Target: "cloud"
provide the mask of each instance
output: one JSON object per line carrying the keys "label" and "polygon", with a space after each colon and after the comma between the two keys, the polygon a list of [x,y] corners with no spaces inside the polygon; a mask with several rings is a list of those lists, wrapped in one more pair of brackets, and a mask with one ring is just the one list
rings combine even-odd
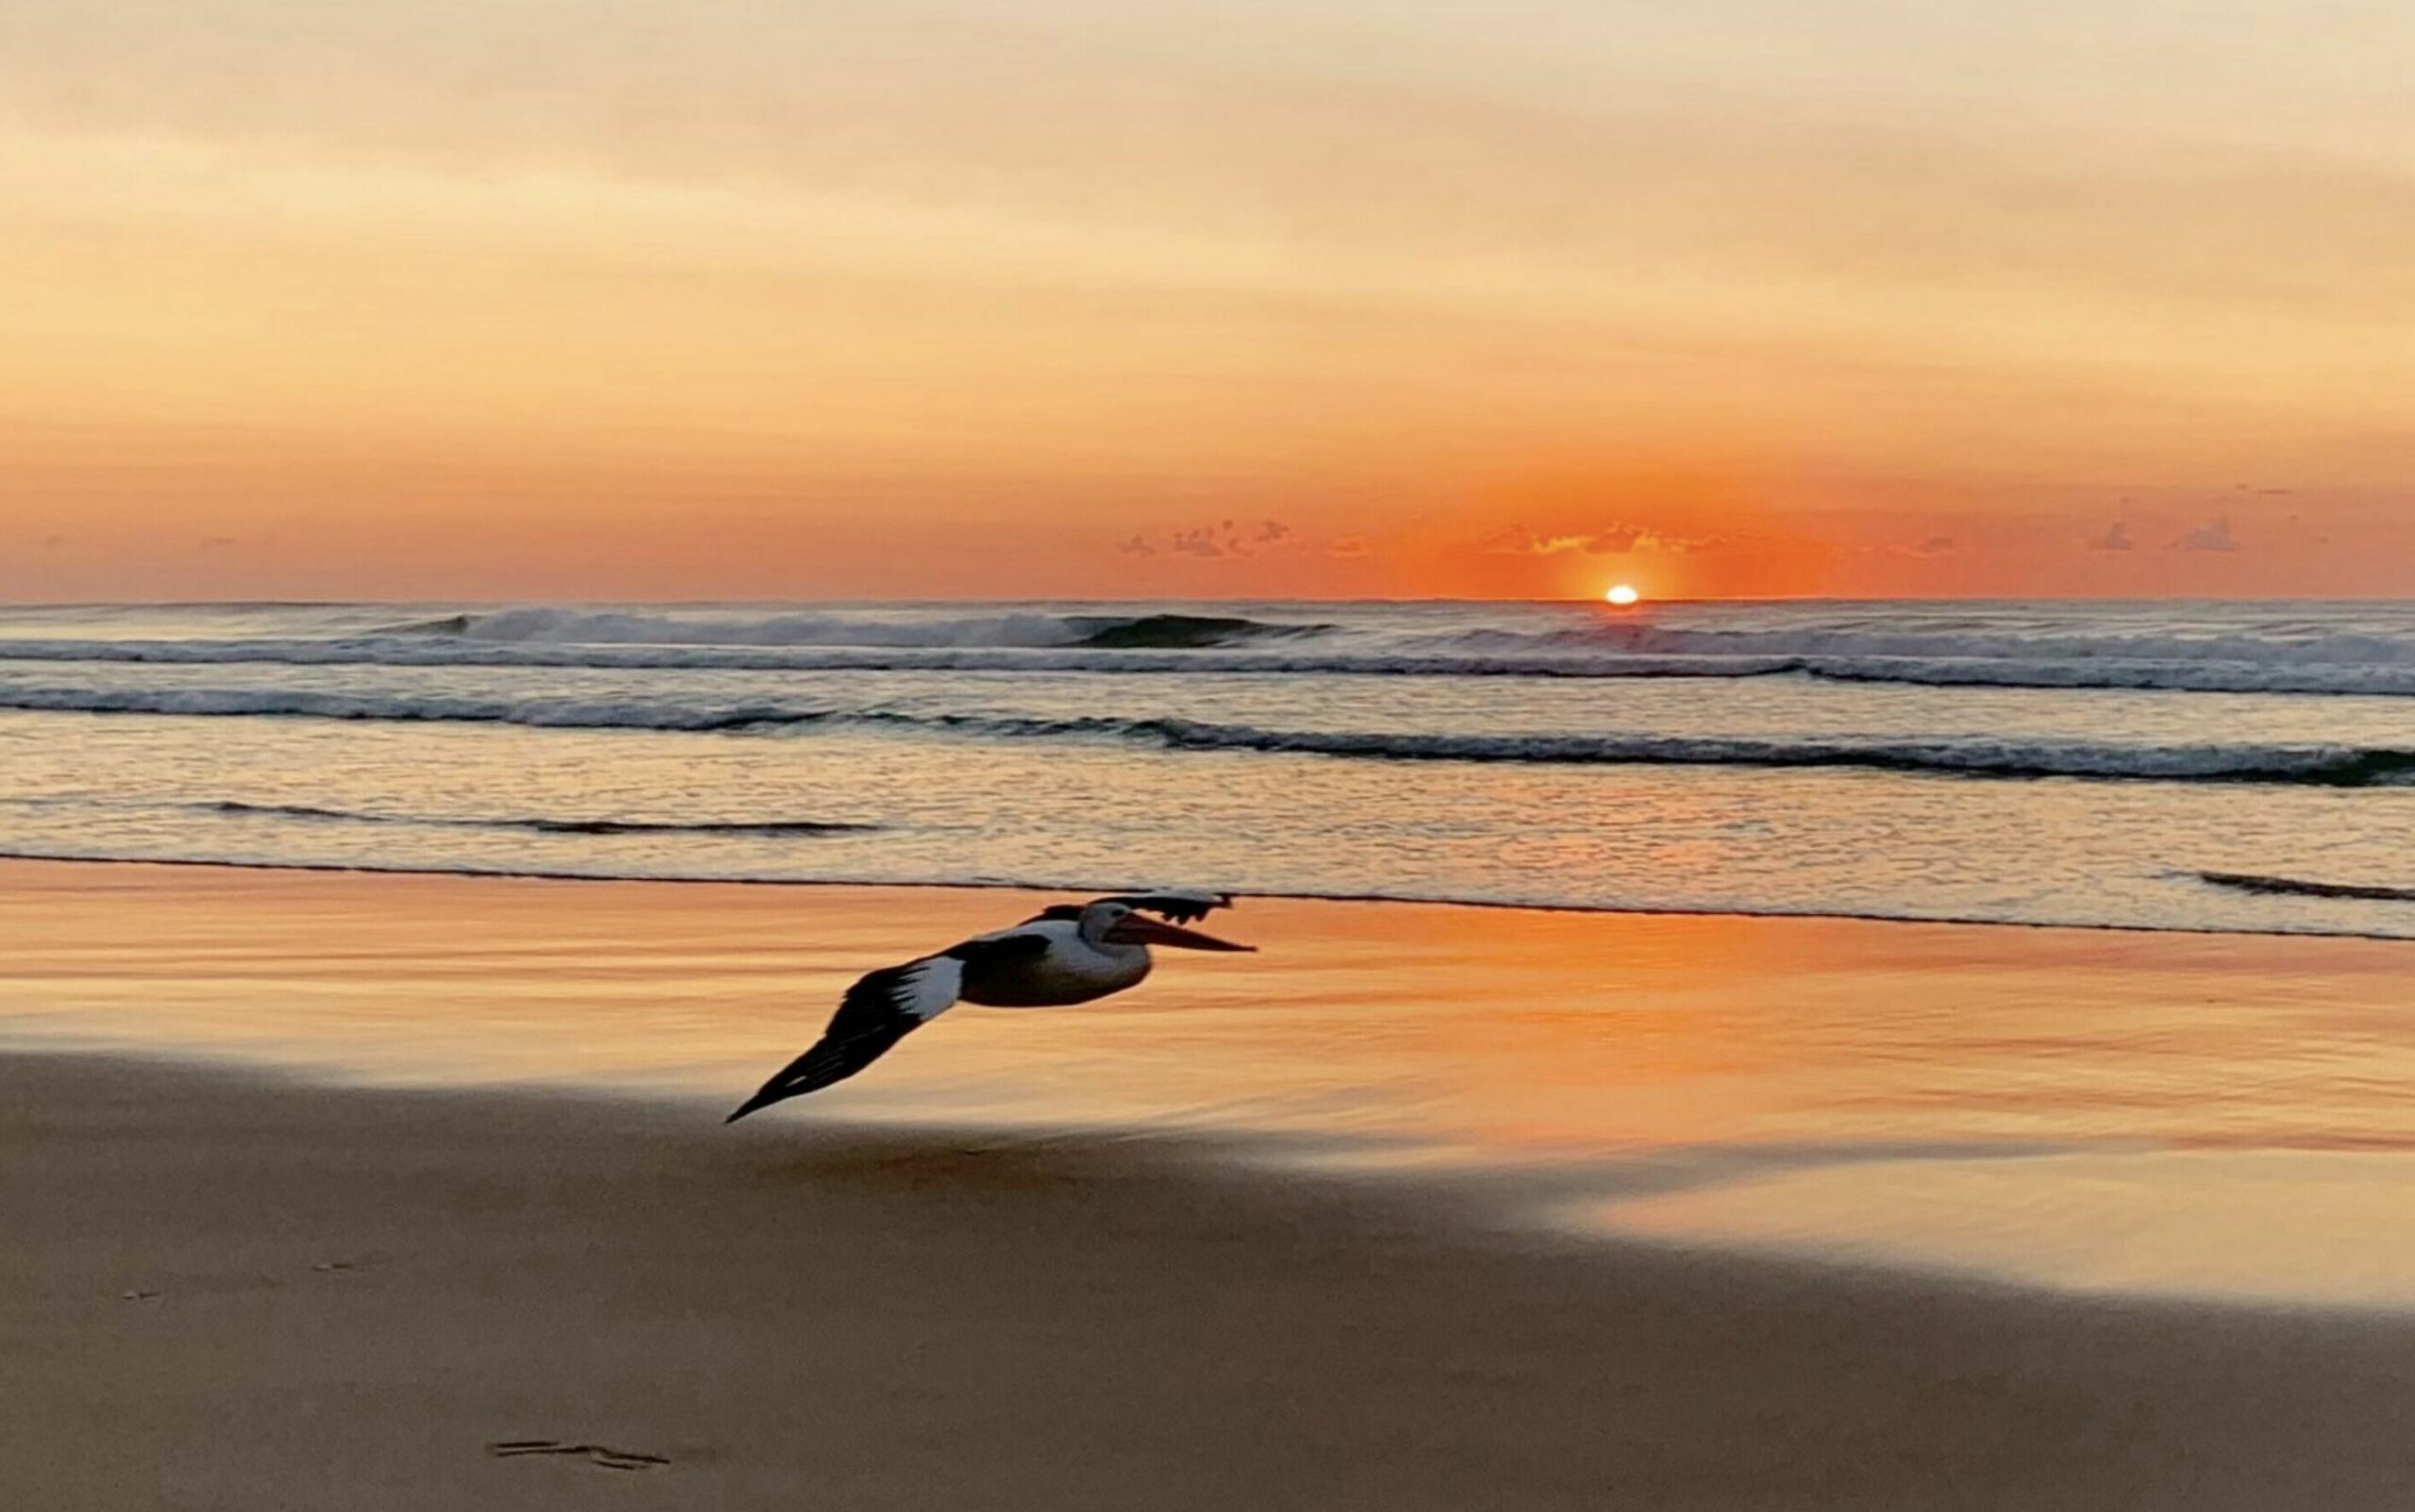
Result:
{"label": "cloud", "polygon": [[2127,552],[2135,549],[2135,542],[2129,532],[2126,523],[2118,520],[2113,522],[2100,534],[2090,537],[2087,542],[2089,549],[2096,551]]}
{"label": "cloud", "polygon": [[1364,536],[1353,534],[1336,538],[1327,544],[1325,552],[1328,557],[1339,558],[1355,558],[1366,557],[1372,548]]}
{"label": "cloud", "polygon": [[1928,536],[1913,546],[1907,549],[1907,555],[1922,557],[1930,557],[1950,555],[1957,551],[1957,543],[1955,537],[1940,534]]}
{"label": "cloud", "polygon": [[213,535],[203,539],[196,544],[196,550],[205,553],[211,553],[228,550],[240,545],[239,538],[223,535]]}
{"label": "cloud", "polygon": [[1301,542],[1293,527],[1281,520],[1266,519],[1252,523],[1227,519],[1179,529],[1158,541],[1137,533],[1115,544],[1119,553],[1148,557],[1163,554],[1204,559],[1247,557],[1297,546]]}
{"label": "cloud", "polygon": [[2220,517],[2188,532],[2174,542],[2174,549],[2195,552],[2235,553],[2244,548],[2233,533],[2227,517]]}
{"label": "cloud", "polygon": [[1719,536],[1681,537],[1645,531],[1639,536],[1632,549],[1672,555],[1693,555],[1715,550],[1728,544],[1728,538]]}
{"label": "cloud", "polygon": [[39,543],[40,548],[46,552],[55,552],[62,549],[70,543],[70,539],[67,535],[55,533],[42,538]]}
{"label": "cloud", "polygon": [[1618,522],[1588,536],[1576,538],[1577,548],[1589,555],[1621,555],[1658,549],[1661,539],[1657,532],[1647,527]]}
{"label": "cloud", "polygon": [[1558,547],[1548,547],[1526,527],[1521,524],[1513,524],[1505,527],[1474,542],[1471,549],[1480,554],[1507,556],[1546,555]]}
{"label": "cloud", "polygon": [[1723,538],[1673,536],[1649,525],[1616,521],[1591,532],[1542,537],[1522,524],[1511,524],[1474,543],[1472,549],[1480,554],[1512,556],[1550,556],[1574,552],[1596,556],[1647,554],[1688,555],[1713,549],[1724,543]]}

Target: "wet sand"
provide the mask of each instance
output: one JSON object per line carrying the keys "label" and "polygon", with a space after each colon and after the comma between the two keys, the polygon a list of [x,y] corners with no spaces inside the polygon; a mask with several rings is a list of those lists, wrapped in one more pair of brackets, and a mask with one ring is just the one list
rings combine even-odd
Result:
{"label": "wet sand", "polygon": [[2415,1326],[2349,1317],[2102,1303],[1636,1247],[1550,1245],[1476,1221],[1473,1192],[1245,1171],[1176,1143],[770,1125],[728,1132],[684,1109],[564,1096],[344,1090],[78,1055],[0,1058],[1,1454],[16,1505],[45,1508],[472,1507],[2159,1508],[2401,1507],[2415,1478]]}
{"label": "wet sand", "polygon": [[[1410,1162],[1385,1175],[1311,1170],[1108,1116],[1117,1105],[1291,1076],[1326,1121],[1265,1119],[1269,1141],[1347,1128],[1331,1088],[1448,1063],[1479,1091],[1447,1111],[1493,1155],[1563,1146],[1581,1117],[1690,1138],[1707,1126],[1782,1134],[1817,1113],[1767,1067],[1874,1107],[1859,1138],[1908,1116],[1822,1047],[1843,1032],[1900,1054],[1904,1004],[1948,996],[1967,1035],[2005,1038],[1992,1003],[2104,999],[2134,1039],[2160,990],[2218,1040],[2245,1034],[2251,997],[2363,1037],[2403,955],[2323,941],[2189,941],[1736,921],[1634,921],[1252,903],[1229,932],[1279,944],[1249,978],[1173,972],[1112,1014],[952,1019],[858,1097],[724,1129],[718,1102],[535,1088],[408,1090],[88,1054],[0,1055],[0,1457],[10,1504],[37,1508],[1166,1508],[2399,1509],[2415,1476],[2415,1319],[2100,1298],[1556,1234],[1532,1221],[1566,1168],[1535,1158]],[[120,1050],[142,1036],[263,1059],[408,1070],[450,1055],[507,1078],[547,1067],[591,1024],[598,1075],[692,1033],[722,1055],[781,1055],[832,972],[891,944],[902,898],[925,934],[1014,909],[1001,895],[606,887],[24,866],[0,870],[11,937],[0,978],[13,1023]],[[930,1109],[1046,1069],[1064,1091],[1094,1082],[1089,1132],[1020,1129],[990,1105],[954,1120]],[[1275,1045],[1265,1031],[1325,1012],[1358,1025],[1354,1037]],[[2124,1083],[2206,1103],[2170,1070]],[[2234,1012],[2202,989],[2246,980]],[[1645,1001],[1586,997],[1609,979]]]}

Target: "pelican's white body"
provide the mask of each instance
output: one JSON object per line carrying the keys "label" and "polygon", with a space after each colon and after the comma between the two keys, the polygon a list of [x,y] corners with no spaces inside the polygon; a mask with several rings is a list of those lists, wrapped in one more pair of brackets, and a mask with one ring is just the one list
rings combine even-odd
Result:
{"label": "pelican's white body", "polygon": [[1045,919],[981,937],[970,944],[1042,939],[1045,947],[1035,953],[987,956],[977,950],[970,953],[959,991],[963,1001],[997,1007],[1045,1007],[1077,1005],[1126,989],[1145,979],[1152,968],[1151,953],[1145,945],[1095,942],[1085,938],[1078,921]]}

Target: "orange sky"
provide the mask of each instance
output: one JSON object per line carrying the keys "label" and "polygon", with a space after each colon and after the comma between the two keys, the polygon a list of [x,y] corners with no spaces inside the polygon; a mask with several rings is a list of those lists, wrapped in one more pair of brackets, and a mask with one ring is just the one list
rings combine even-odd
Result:
{"label": "orange sky", "polygon": [[1592,593],[1616,577],[1665,594],[2404,593],[2415,579],[2414,12],[2399,1],[2101,0],[1908,8],[1886,0],[1443,4],[1431,0],[941,0],[871,8],[809,0],[11,0],[0,39],[0,595],[57,597],[1253,596]]}

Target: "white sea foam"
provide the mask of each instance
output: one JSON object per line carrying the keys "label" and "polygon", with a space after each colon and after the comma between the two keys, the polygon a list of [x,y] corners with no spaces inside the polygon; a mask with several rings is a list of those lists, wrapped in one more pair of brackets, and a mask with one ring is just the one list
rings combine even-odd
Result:
{"label": "white sea foam", "polygon": [[[111,622],[108,637],[56,636],[56,614],[0,623],[0,662],[545,667],[644,670],[1239,673],[1298,676],[1464,676],[1591,679],[1795,677],[1926,686],[2415,696],[2415,614],[2380,610],[2335,617],[2013,612],[1960,613],[1746,607],[1716,618],[1699,609],[1668,617],[1594,615],[1562,606],[1475,607],[1446,616],[1304,606],[1241,613],[1033,610],[769,610],[515,608],[384,620],[323,611],[307,621],[258,611],[214,633],[142,637],[141,620]],[[278,634],[305,623],[329,633]]]}

